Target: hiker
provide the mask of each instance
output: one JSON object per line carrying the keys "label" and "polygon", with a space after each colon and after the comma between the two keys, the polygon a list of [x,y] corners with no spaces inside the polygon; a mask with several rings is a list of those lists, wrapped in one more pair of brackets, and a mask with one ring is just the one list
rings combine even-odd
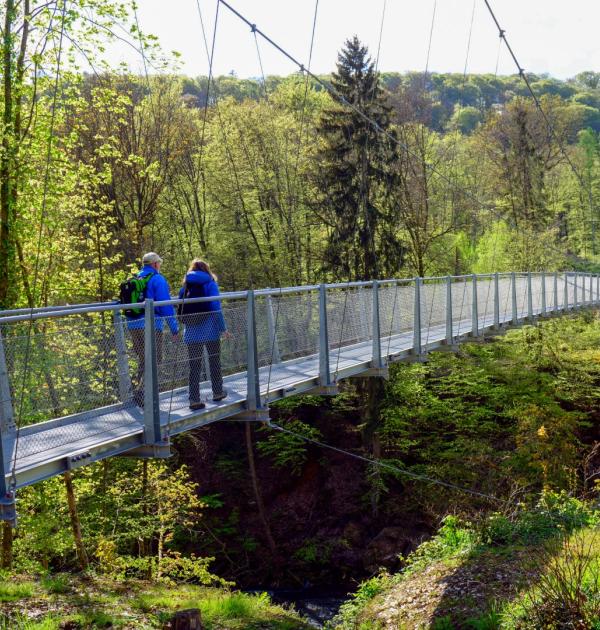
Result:
{"label": "hiker", "polygon": [[208,370],[210,377],[214,402],[219,402],[227,396],[227,392],[223,388],[223,380],[221,368],[220,339],[223,334],[228,335],[220,300],[186,304],[185,298],[220,296],[216,276],[205,261],[196,258],[191,263],[178,296],[184,299],[180,312],[185,324],[184,340],[188,347],[189,361],[189,406],[193,411],[206,407],[200,396],[200,384],[205,367],[204,349],[208,356]]}
{"label": "hiker", "polygon": [[[145,314],[143,309],[138,309],[134,312],[130,309],[125,311],[127,322],[127,326],[130,332],[133,344],[133,348],[137,356],[138,364],[136,379],[134,386],[134,400],[138,406],[143,407],[144,401],[145,342]],[[142,268],[134,278],[144,280],[143,293],[139,301],[150,299],[157,301],[171,300],[169,284],[166,279],[160,272],[162,261],[161,257],[155,252],[147,252],[142,259]],[[166,321],[173,336],[178,336],[178,325],[173,305],[155,307],[155,332],[157,364],[162,363],[163,351],[163,334],[164,322]]]}

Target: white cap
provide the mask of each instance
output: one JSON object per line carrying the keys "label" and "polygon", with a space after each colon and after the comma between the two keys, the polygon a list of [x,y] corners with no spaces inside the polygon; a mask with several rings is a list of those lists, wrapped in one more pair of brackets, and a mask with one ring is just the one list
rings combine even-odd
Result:
{"label": "white cap", "polygon": [[162,263],[162,259],[157,253],[153,252],[148,252],[143,256],[142,261],[143,264],[147,264]]}

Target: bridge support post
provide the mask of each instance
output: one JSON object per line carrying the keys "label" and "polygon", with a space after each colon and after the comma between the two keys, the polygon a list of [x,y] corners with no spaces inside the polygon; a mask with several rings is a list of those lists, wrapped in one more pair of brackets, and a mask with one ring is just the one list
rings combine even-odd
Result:
{"label": "bridge support post", "polygon": [[249,290],[247,296],[247,405],[246,403],[247,411],[244,415],[248,419],[258,419],[264,415],[264,420],[268,420],[268,412],[267,407],[262,404],[260,389],[259,367],[257,343],[256,328],[255,295],[253,290]]}
{"label": "bridge support post", "polygon": [[474,337],[478,337],[479,335],[478,306],[478,297],[477,282],[477,278],[476,274],[472,274],[472,328],[471,335]]}
{"label": "bridge support post", "polygon": [[368,372],[367,376],[372,376],[386,378],[389,376],[388,368],[383,359],[381,349],[381,331],[380,316],[379,293],[379,284],[376,279],[372,285],[372,353],[371,368]]}
{"label": "bridge support post", "polygon": [[453,337],[453,317],[452,294],[452,280],[451,276],[447,276],[446,279],[446,345],[453,345],[454,340]]}
{"label": "bridge support post", "polygon": [[527,304],[528,314],[527,316],[530,323],[533,322],[534,317],[533,316],[533,306],[532,283],[532,276],[531,272],[527,272]]}
{"label": "bridge support post", "polygon": [[16,511],[14,494],[7,484],[6,479],[6,470],[4,458],[4,445],[6,438],[15,432],[15,418],[12,403],[9,377],[1,329],[0,331],[0,520],[10,522],[14,527],[16,524]]}
{"label": "bridge support post", "polygon": [[547,311],[546,288],[546,274],[542,270],[541,275],[541,312],[542,316],[545,316]]}
{"label": "bridge support post", "polygon": [[144,383],[144,441],[146,445],[153,445],[161,442],[160,415],[158,385],[158,374],[154,304],[154,300],[148,298],[145,302],[144,325],[144,346],[145,360]]}
{"label": "bridge support post", "polygon": [[499,275],[497,271],[494,275],[494,329],[499,331],[500,327],[500,303],[499,280]]}
{"label": "bridge support post", "polygon": [[517,325],[519,320],[518,316],[517,301],[516,278],[516,273],[512,271],[511,276],[511,291],[512,313],[512,317],[511,321],[512,325]]}
{"label": "bridge support post", "polygon": [[422,353],[421,316],[421,294],[422,278],[416,276],[415,281],[414,306],[413,333],[413,354],[420,357]]}
{"label": "bridge support post", "polygon": [[280,354],[277,337],[276,325],[275,321],[272,296],[270,294],[266,296],[267,312],[267,321],[269,338],[270,348],[272,355],[271,359],[274,364],[277,364],[281,362]]}
{"label": "bridge support post", "polygon": [[129,369],[129,364],[123,325],[124,321],[120,312],[116,309],[113,316],[113,322],[115,338],[119,391],[120,400],[124,403],[130,402],[132,396],[132,387]]}
{"label": "bridge support post", "polygon": [[324,395],[335,395],[338,393],[337,384],[332,381],[331,376],[327,311],[327,290],[325,284],[321,284],[319,288],[319,387],[317,393]]}

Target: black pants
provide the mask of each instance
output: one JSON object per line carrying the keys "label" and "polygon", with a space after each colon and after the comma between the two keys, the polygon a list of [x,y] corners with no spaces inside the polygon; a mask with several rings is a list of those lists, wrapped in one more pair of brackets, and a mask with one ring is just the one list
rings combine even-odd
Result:
{"label": "black pants", "polygon": [[221,368],[220,347],[220,339],[215,340],[188,344],[189,362],[189,398],[191,402],[200,402],[200,383],[202,379],[202,375],[206,368],[204,361],[204,346],[207,349],[209,369],[213,396],[218,396],[222,394],[223,390],[223,381]]}

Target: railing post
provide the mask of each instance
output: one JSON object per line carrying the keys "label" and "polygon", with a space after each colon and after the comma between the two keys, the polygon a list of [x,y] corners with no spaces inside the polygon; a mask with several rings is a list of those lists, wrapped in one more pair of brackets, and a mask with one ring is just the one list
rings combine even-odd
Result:
{"label": "railing post", "polygon": [[568,312],[569,308],[569,300],[568,279],[568,272],[565,271],[564,280],[564,287],[563,306],[563,310]]}
{"label": "railing post", "polygon": [[533,322],[533,307],[532,284],[532,277],[531,272],[527,272],[527,298],[528,318],[529,322]]}
{"label": "railing post", "polygon": [[596,274],[596,302],[597,304],[600,300],[600,274]]}
{"label": "railing post", "polygon": [[372,314],[373,318],[372,329],[372,367],[377,368],[384,368],[381,353],[380,315],[379,302],[379,284],[375,279],[372,286]]}
{"label": "railing post", "polygon": [[257,344],[256,329],[255,304],[255,299],[254,290],[248,290],[247,295],[247,409],[253,413],[262,407],[261,403]]}
{"label": "railing post", "polygon": [[544,270],[541,273],[541,312],[542,316],[545,316],[547,311],[546,296],[546,276]]}
{"label": "railing post", "polygon": [[574,293],[573,306],[574,310],[576,310],[578,306],[578,289],[579,273],[575,271],[574,278]]}
{"label": "railing post", "polygon": [[115,340],[116,353],[118,377],[119,393],[120,400],[125,403],[131,400],[132,396],[132,387],[129,369],[129,363],[124,334],[123,319],[120,311],[115,310],[113,316],[113,321]]}
{"label": "railing post", "polygon": [[479,336],[478,305],[477,277],[474,273],[472,276],[472,329],[471,333],[474,338]]}
{"label": "railing post", "polygon": [[452,295],[452,280],[451,276],[447,276],[446,281],[446,342],[449,346],[453,344],[453,318]]}
{"label": "railing post", "polygon": [[553,306],[553,311],[558,311],[558,272],[554,271],[553,291],[554,295]]}
{"label": "railing post", "polygon": [[158,373],[154,303],[154,299],[146,299],[144,306],[145,310],[144,317],[144,354],[145,358],[144,383],[144,439],[146,444],[155,444],[161,441],[160,415],[158,385]]}
{"label": "railing post", "polygon": [[516,273],[512,271],[511,276],[511,282],[512,314],[512,318],[511,323],[516,326],[518,323],[517,294],[516,285]]}
{"label": "railing post", "polygon": [[497,331],[500,327],[500,302],[499,279],[499,275],[497,271],[494,275],[494,327]]}
{"label": "railing post", "polygon": [[275,319],[274,314],[272,297],[270,294],[266,296],[267,308],[267,320],[269,339],[269,350],[272,355],[272,363],[277,364],[281,362],[280,353],[278,343]]}
{"label": "railing post", "polygon": [[588,299],[588,303],[590,306],[593,302],[593,277],[591,273],[587,275],[589,275],[589,288]]}
{"label": "railing post", "polygon": [[414,308],[413,331],[413,353],[419,356],[422,354],[421,329],[421,292],[422,278],[416,276],[415,281]]}
{"label": "railing post", "polygon": [[326,284],[321,284],[319,288],[319,381],[321,387],[330,387],[332,384],[331,377],[328,331],[327,306],[327,301]]}
{"label": "railing post", "polygon": [[10,384],[2,335],[0,329],[0,519],[15,523],[16,521],[16,516],[14,496],[7,485],[5,475],[6,471],[4,457],[4,443],[7,436],[14,434],[15,428],[15,421],[11,398]]}

